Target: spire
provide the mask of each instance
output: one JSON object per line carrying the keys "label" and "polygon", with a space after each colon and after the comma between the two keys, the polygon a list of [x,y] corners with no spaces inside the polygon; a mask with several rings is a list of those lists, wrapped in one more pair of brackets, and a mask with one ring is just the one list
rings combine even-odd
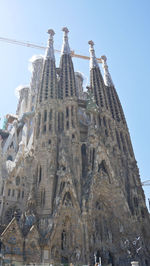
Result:
{"label": "spire", "polygon": [[57,95],[57,82],[56,71],[55,60],[53,44],[53,37],[55,33],[52,29],[49,29],[48,32],[49,36],[48,45],[46,51],[45,57],[44,59],[42,72],[40,86],[39,95],[37,99],[40,102],[47,100],[50,98],[56,99]]}
{"label": "spire", "polygon": [[65,27],[61,30],[64,32],[63,43],[61,52],[60,65],[60,78],[58,92],[58,98],[63,99],[66,97],[72,97],[76,96],[76,86],[74,69],[72,61],[71,53],[70,48],[68,42],[68,32],[69,32],[68,28]]}
{"label": "spire", "polygon": [[51,29],[49,29],[47,33],[50,35],[49,38],[46,51],[45,57],[46,59],[49,58],[55,61],[54,51],[53,44],[53,37],[55,34],[55,32]]}
{"label": "spire", "polygon": [[89,53],[90,51],[90,86],[93,90],[96,103],[100,108],[104,108],[102,107],[108,108],[107,99],[104,83],[102,75],[96,58],[94,48],[94,43],[93,41],[89,41],[88,43],[90,46]]}
{"label": "spire", "polygon": [[[102,63],[104,71],[104,82],[107,87],[106,89],[107,91],[107,96],[108,100],[109,108],[111,112],[113,119],[117,120],[118,122],[122,121],[125,125],[125,117],[122,108],[117,92],[115,88],[108,69],[107,61],[107,57],[104,55],[102,56],[101,57]],[[112,88],[107,88],[110,87]]]}
{"label": "spire", "polygon": [[69,31],[67,27],[63,27],[62,30],[64,33],[63,39],[63,43],[62,47],[61,54],[70,54],[71,53],[68,41],[68,35]]}
{"label": "spire", "polygon": [[89,53],[90,51],[90,69],[97,67],[99,67],[98,64],[95,54],[94,45],[94,43],[91,39],[88,43],[90,46]]}
{"label": "spire", "polygon": [[102,57],[101,55],[103,69],[104,71],[104,81],[105,85],[111,87],[109,86],[114,86],[113,82],[111,78],[111,76],[109,72],[107,62],[106,63],[107,59],[107,58],[104,54]]}

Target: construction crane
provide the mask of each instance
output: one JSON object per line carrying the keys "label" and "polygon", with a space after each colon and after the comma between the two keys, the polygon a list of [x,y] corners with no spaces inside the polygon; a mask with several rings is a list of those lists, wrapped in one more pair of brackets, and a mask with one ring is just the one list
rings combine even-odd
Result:
{"label": "construction crane", "polygon": [[147,180],[142,182],[142,186],[150,186],[150,180]]}
{"label": "construction crane", "polygon": [[[0,41],[2,42],[6,42],[12,44],[14,44],[27,47],[32,48],[44,50],[46,49],[46,47],[36,44],[31,43],[27,41],[27,42],[20,41],[13,39],[6,38],[2,37],[0,37]],[[74,57],[87,60],[90,60],[90,57],[78,54],[77,54],[73,51],[71,51],[71,56]],[[97,58],[98,63],[102,63],[102,62],[101,58]],[[56,49],[54,50],[56,53],[60,53],[61,51]]]}
{"label": "construction crane", "polygon": [[[141,182],[142,186],[150,186],[150,180],[145,180],[147,181],[143,181],[142,184]],[[148,198],[148,203],[149,211],[150,213],[150,198]]]}

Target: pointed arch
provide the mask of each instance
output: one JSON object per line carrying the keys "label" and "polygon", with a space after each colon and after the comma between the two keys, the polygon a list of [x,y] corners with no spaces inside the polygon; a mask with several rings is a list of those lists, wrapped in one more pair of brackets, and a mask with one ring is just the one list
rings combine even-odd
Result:
{"label": "pointed arch", "polygon": [[81,149],[82,163],[82,177],[85,177],[86,173],[86,169],[87,155],[87,148],[85,142],[83,145],[82,143]]}
{"label": "pointed arch", "polygon": [[40,165],[39,172],[39,185],[41,183],[42,177],[42,167]]}
{"label": "pointed arch", "polygon": [[109,175],[108,173],[107,166],[105,160],[102,160],[101,163],[98,164],[98,172],[102,171],[101,170],[105,173]]}
{"label": "pointed arch", "polygon": [[67,192],[66,192],[63,198],[63,202],[62,202],[64,206],[69,207],[73,207],[73,203],[71,195],[69,191]]}
{"label": "pointed arch", "polygon": [[64,229],[61,234],[61,248],[63,251],[66,247],[67,237],[66,232]]}

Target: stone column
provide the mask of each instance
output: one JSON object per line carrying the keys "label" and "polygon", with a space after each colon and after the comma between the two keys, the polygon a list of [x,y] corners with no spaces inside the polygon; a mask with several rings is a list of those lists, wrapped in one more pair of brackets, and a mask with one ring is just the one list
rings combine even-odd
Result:
{"label": "stone column", "polygon": [[135,261],[132,261],[131,264],[133,266],[139,266],[139,262]]}

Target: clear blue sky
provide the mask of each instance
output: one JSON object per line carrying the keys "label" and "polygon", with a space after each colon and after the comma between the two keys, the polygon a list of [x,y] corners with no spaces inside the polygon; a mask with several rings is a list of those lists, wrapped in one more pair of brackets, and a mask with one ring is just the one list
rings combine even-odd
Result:
{"label": "clear blue sky", "polygon": [[[46,45],[48,37],[46,33],[48,28],[52,28],[56,31],[55,40],[55,48],[60,50],[62,42],[62,36],[61,27],[66,26],[70,29],[69,39],[71,48],[77,53],[88,55],[88,41],[92,39],[95,43],[95,47],[97,58],[104,54],[108,57],[109,68],[117,91],[119,95],[126,117],[132,141],[142,180],[150,179],[150,103],[150,88],[149,84],[150,70],[150,0],[144,0],[52,0],[0,0],[0,37],[6,37]],[[40,50],[33,49],[9,44],[0,42],[0,117],[4,117],[6,113],[15,113],[17,102],[14,92],[15,88],[21,84],[29,84],[30,80],[31,74],[28,70],[28,61],[31,56],[35,54],[41,54]],[[75,70],[81,71],[89,80],[89,66],[88,61],[76,59],[74,61]],[[150,187],[145,187],[146,196],[150,198]],[[57,55],[57,64],[60,61]]]}

